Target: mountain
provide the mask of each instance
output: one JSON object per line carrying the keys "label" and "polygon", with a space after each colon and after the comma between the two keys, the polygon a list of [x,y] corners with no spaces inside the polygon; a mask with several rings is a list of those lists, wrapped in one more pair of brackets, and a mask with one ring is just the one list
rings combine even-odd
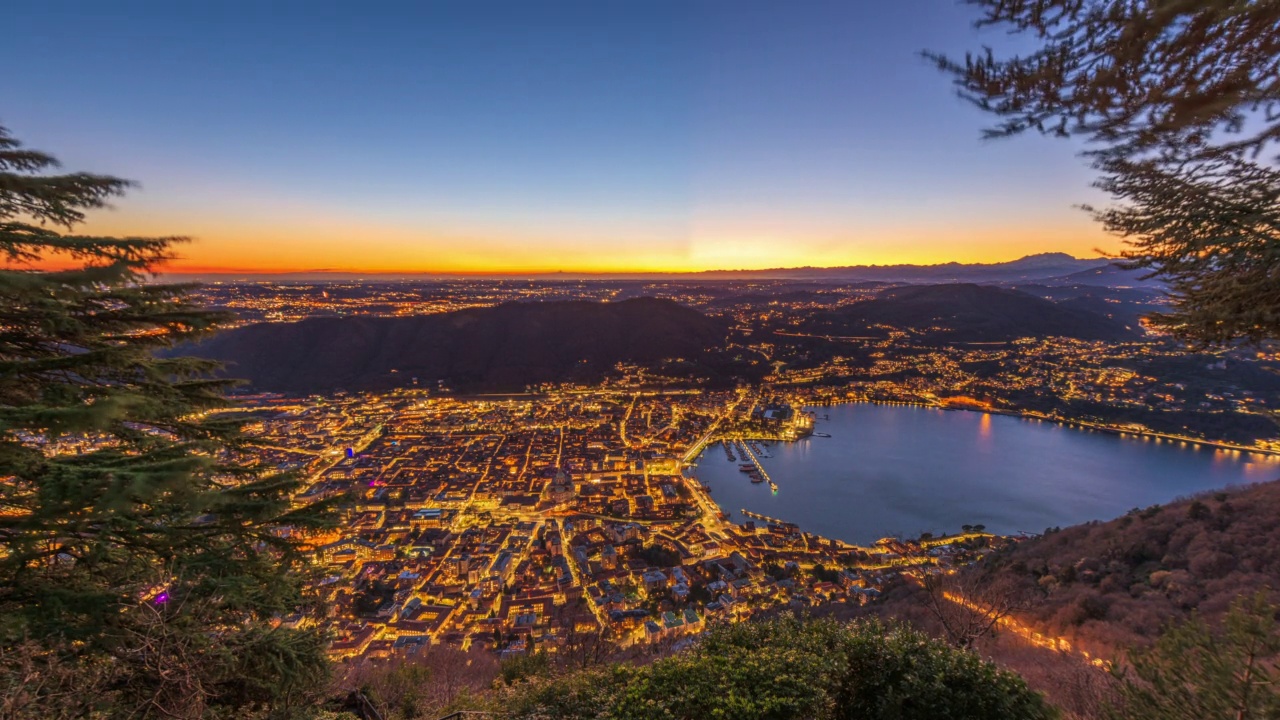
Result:
{"label": "mountain", "polygon": [[507,304],[434,315],[399,317],[310,318],[299,322],[255,324],[228,331],[180,352],[226,362],[228,376],[247,379],[254,389],[296,393],[387,389],[412,385],[415,378],[423,385],[441,380],[454,389],[470,391],[520,391],[530,384],[568,380],[593,380],[620,361],[649,362],[669,358],[695,359],[722,345],[726,328],[719,322],[670,300],[643,298],[614,303],[575,301]]}
{"label": "mountain", "polygon": [[851,305],[836,311],[815,316],[810,331],[842,335],[884,334],[875,326],[887,326],[897,329],[914,329],[927,340],[946,342],[993,342],[1028,337],[1060,336],[1079,339],[1112,341],[1134,339],[1139,333],[1115,320],[1087,310],[1064,306],[1020,291],[997,287],[965,283],[898,287],[883,291],[873,299]]}
{"label": "mountain", "polygon": [[1114,262],[1109,258],[1080,259],[1065,253],[1042,253],[1007,262],[985,264],[981,263],[968,264],[955,262],[933,265],[872,265],[866,266],[782,268],[758,270],[725,270],[697,273],[690,276],[702,279],[725,279],[729,280],[766,279],[838,280],[845,282],[871,281],[901,283],[996,282],[1023,282],[1063,276],[1104,268]]}
{"label": "mountain", "polygon": [[1163,281],[1153,278],[1146,278],[1150,271],[1141,269],[1135,270],[1127,269],[1115,263],[1109,262],[1103,266],[1084,269],[1058,277],[1047,277],[1040,280],[1040,284],[1059,286],[1071,286],[1075,285],[1098,286],[1113,288],[1141,288],[1157,290],[1163,290],[1168,286]]}
{"label": "mountain", "polygon": [[[947,263],[931,265],[912,264],[782,268],[667,273],[655,272],[587,273],[578,272],[530,273],[518,277],[540,281],[561,280],[623,280],[704,281],[773,279],[778,280],[821,280],[845,282],[871,281],[902,283],[988,282],[1023,282],[1056,278],[1107,267],[1115,262],[1111,258],[1080,259],[1065,253],[1042,253],[1000,263]],[[264,281],[302,281],[313,282],[371,280],[370,274],[317,271],[276,274],[174,274],[162,276],[163,280],[186,281]],[[446,274],[389,274],[381,277],[386,281],[457,278]],[[512,275],[500,275],[494,279],[511,279]]]}
{"label": "mountain", "polygon": [[1053,531],[1017,546],[1014,551],[992,563],[990,569],[1039,586],[1047,593],[1025,613],[1040,628],[1090,644],[1100,650],[1144,642],[1158,635],[1168,620],[1194,610],[1210,617],[1221,616],[1236,597],[1263,590],[1274,593],[1280,576],[1280,555],[1275,552],[1280,540],[1280,482],[1265,482],[1255,485],[1236,487],[1134,511],[1109,522],[1084,524]]}

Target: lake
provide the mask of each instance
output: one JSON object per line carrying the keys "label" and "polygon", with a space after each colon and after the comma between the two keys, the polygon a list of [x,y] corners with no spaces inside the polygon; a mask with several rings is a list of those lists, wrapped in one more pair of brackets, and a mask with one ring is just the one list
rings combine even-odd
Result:
{"label": "lake", "polygon": [[883,536],[958,531],[963,524],[984,524],[989,531],[1012,534],[1117,517],[1135,507],[1144,507],[1207,490],[1280,478],[1280,457],[1075,429],[1049,422],[972,412],[867,404],[850,404],[812,409],[819,419],[814,431],[831,435],[787,443],[765,443],[762,464],[779,488],[774,494],[766,484],[753,485],[717,444],[706,449],[698,459],[695,475],[710,487],[712,498],[739,523],[742,508],[797,524],[805,531],[866,545]]}

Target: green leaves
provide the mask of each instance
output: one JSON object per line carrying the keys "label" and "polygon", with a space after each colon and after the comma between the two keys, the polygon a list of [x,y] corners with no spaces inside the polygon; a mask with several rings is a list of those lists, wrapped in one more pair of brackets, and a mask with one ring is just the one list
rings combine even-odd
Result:
{"label": "green leaves", "polygon": [[1257,342],[1270,338],[1280,338],[1280,172],[1236,155],[1193,161],[1181,153],[1175,158],[1109,159],[1097,163],[1104,175],[1097,185],[1121,202],[1116,206],[1094,213],[1108,230],[1127,239],[1132,249],[1125,254],[1135,268],[1147,268],[1168,281],[1176,305],[1172,312],[1154,314],[1150,323],[1199,345],[1224,344],[1241,337]]}
{"label": "green leaves", "polygon": [[989,49],[958,62],[935,53],[924,54],[955,79],[960,95],[1000,119],[986,133],[989,138],[1029,132],[1085,138],[1100,179],[1097,185],[1116,199],[1117,205],[1094,213],[1106,228],[1128,241],[1128,263],[1169,282],[1175,310],[1150,317],[1150,324],[1200,346],[1280,338],[1280,169],[1276,166],[1280,129],[1280,3],[1201,0],[1194,2],[1121,2],[1114,0],[1045,0],[1041,1],[967,0],[983,12],[978,24],[1001,26],[1034,39],[1037,47],[1027,55],[998,59]]}
{"label": "green leaves", "polygon": [[1049,718],[1057,715],[1015,675],[1001,671],[972,654],[959,651],[902,627],[888,627],[872,622],[844,625],[833,621],[800,619],[789,615],[767,621],[716,626],[694,648],[639,668],[620,666],[516,686],[505,699],[509,717],[570,719],[604,717],[632,720],[726,718],[753,720],[790,720],[794,718],[880,720],[975,720],[991,718]]}
{"label": "green leaves", "polygon": [[[322,681],[327,669],[319,633],[273,626],[304,604],[305,563],[285,528],[315,528],[329,521],[323,508],[290,508],[299,479],[259,466],[237,423],[216,416],[229,381],[209,377],[218,367],[208,361],[154,354],[215,331],[230,318],[194,305],[186,296],[190,286],[149,282],[150,272],[182,238],[91,237],[59,233],[130,186],[125,180],[85,173],[41,175],[57,163],[48,155],[24,149],[0,128],[0,544],[0,645],[26,649],[0,665],[0,673],[57,668],[57,682],[29,700],[33,709],[65,696],[77,668],[86,668],[81,692],[96,696],[95,711],[104,716],[153,717],[237,716],[249,708],[277,708],[300,700]],[[44,271],[38,263],[52,260],[68,268]],[[1,677],[6,686],[46,687]]]}
{"label": "green leaves", "polygon": [[1280,717],[1280,689],[1277,685],[1277,661],[1280,657],[1280,636],[1276,623],[1277,608],[1268,603],[1264,593],[1240,599],[1233,604],[1220,630],[1213,630],[1197,617],[1169,628],[1150,649],[1131,652],[1129,667],[1118,672],[1121,679],[1121,702],[1111,713],[1116,720],[1257,720]]}

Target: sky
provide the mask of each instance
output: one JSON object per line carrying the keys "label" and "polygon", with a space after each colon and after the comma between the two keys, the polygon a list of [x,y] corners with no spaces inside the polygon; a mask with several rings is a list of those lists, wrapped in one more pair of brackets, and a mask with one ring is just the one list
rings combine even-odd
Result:
{"label": "sky", "polygon": [[985,142],[979,132],[991,119],[957,97],[948,79],[917,55],[922,48],[957,53],[986,44],[1017,49],[1002,32],[973,30],[973,10],[952,0],[793,2],[657,0],[377,2],[273,1],[168,2],[8,0],[0,58],[0,122],[27,145],[58,155],[66,168],[125,176],[140,185],[108,210],[93,213],[81,233],[191,236],[169,269],[194,272],[307,271],[470,273],[677,271],[872,264],[1001,261],[1052,250],[1087,257],[1120,249],[1076,205],[1100,200],[1073,142],[1040,137]]}

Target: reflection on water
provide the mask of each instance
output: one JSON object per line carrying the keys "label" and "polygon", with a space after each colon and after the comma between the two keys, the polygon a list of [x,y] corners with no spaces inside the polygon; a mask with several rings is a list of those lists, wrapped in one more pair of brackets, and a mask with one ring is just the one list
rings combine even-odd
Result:
{"label": "reflection on water", "polygon": [[1117,436],[1101,432],[1068,428],[1053,423],[980,413],[858,404],[821,408],[817,430],[833,436],[773,445],[763,464],[780,489],[772,495],[767,486],[754,485],[720,452],[703,452],[696,475],[712,488],[712,497],[737,520],[741,508],[798,523],[804,530],[856,542],[869,542],[886,535],[957,530],[962,524],[983,524],[997,533],[1040,532],[1049,527],[1115,517],[1135,507],[1143,507],[1210,489],[1280,478],[1280,458],[1238,451],[1198,447],[1181,441]]}

